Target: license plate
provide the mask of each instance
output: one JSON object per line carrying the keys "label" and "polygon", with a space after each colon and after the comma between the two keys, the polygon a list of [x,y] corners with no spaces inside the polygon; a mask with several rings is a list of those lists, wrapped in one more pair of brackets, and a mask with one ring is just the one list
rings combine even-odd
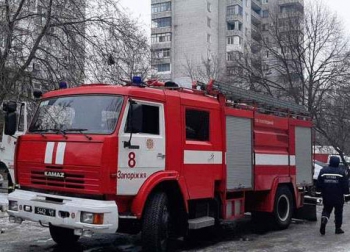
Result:
{"label": "license plate", "polygon": [[43,215],[53,217],[57,216],[56,215],[56,211],[53,209],[39,207],[35,207],[35,214]]}

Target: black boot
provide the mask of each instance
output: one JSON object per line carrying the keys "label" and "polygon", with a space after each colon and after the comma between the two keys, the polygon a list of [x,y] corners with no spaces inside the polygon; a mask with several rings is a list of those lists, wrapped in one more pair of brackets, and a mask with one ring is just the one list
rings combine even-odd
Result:
{"label": "black boot", "polygon": [[321,235],[325,235],[325,228],[328,221],[328,218],[324,216],[322,216],[321,221],[320,231]]}
{"label": "black boot", "polygon": [[340,228],[336,228],[335,230],[335,234],[342,234],[345,232]]}

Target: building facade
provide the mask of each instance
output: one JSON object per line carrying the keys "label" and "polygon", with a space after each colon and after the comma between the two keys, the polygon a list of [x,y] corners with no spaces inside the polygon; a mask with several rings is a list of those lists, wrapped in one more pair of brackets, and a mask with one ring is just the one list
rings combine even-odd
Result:
{"label": "building facade", "polygon": [[[268,32],[270,20],[270,12],[275,10],[281,16],[296,10],[303,10],[303,0],[152,0],[152,30],[151,34],[152,66],[158,77],[164,80],[172,80],[183,85],[191,84],[191,70],[200,68],[207,63],[216,60],[218,76],[234,76],[238,69],[234,62],[238,56],[249,50],[252,54],[261,54],[261,47],[262,39],[268,40]],[[264,65],[266,71],[269,71],[270,55],[266,54],[265,57],[259,57],[259,62],[255,62],[257,67]]]}

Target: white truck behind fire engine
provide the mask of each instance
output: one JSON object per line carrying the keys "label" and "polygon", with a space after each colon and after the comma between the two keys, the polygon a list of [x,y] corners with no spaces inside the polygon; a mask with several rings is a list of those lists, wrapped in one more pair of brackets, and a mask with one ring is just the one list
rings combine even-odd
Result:
{"label": "white truck behind fire engine", "polygon": [[[14,167],[14,157],[16,142],[17,137],[24,134],[27,128],[28,123],[28,119],[27,102],[20,102],[16,104],[18,107],[17,120],[19,123],[17,127],[16,133],[12,136],[6,135],[4,133],[4,121],[2,120],[0,121],[0,132],[1,130],[0,139],[0,187],[3,191],[7,189],[12,190],[15,184]],[[1,116],[1,119],[5,117]]]}

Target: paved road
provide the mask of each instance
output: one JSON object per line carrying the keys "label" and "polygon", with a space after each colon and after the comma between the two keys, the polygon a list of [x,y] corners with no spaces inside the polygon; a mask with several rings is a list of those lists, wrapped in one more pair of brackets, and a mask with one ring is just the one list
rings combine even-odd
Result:
{"label": "paved road", "polygon": [[[222,230],[214,234],[207,233],[201,234],[198,239],[190,243],[186,243],[180,240],[176,242],[173,247],[175,251],[192,251],[215,252],[238,251],[261,252],[303,252],[307,251],[328,252],[346,252],[350,251],[350,205],[346,204],[344,210],[344,223],[343,227],[346,232],[344,235],[334,235],[334,229],[333,216],[327,228],[325,236],[321,236],[318,231],[319,225],[319,221],[315,222],[301,221],[294,220],[289,229],[281,231],[272,231],[262,234],[255,234],[251,231],[252,227],[249,218],[234,225],[227,225],[223,226]],[[67,252],[67,249],[61,250],[51,239],[47,228],[43,228],[39,224],[30,222],[24,222],[20,225],[7,222],[8,218],[4,214],[0,214],[0,252],[7,252],[13,251],[30,252]],[[82,238],[76,247],[72,248],[70,251],[98,252],[107,251],[137,252],[141,251],[140,240],[140,235],[128,236],[130,235],[96,235],[91,238]],[[318,216],[320,216],[321,206],[317,206]],[[0,195],[0,202],[4,199],[4,195]]]}

